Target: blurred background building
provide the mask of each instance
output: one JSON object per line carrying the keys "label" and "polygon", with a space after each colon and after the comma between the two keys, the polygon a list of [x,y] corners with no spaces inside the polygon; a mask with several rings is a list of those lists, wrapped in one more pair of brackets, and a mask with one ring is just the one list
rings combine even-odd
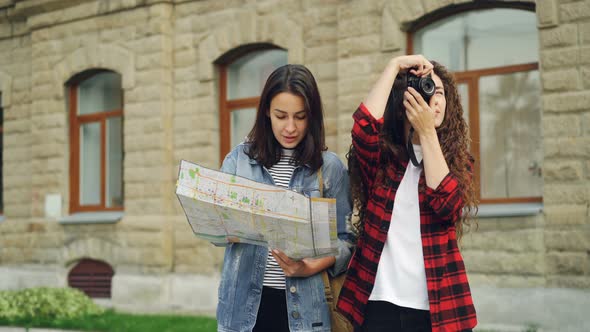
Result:
{"label": "blurred background building", "polygon": [[590,286],[590,1],[554,0],[525,1],[279,0],[260,1],[248,0],[0,0],[0,289],[17,289],[42,285],[78,287],[107,304],[124,310],[214,313],[223,251],[194,237],[174,194],[179,159],[187,159],[217,169],[224,155],[247,134],[252,124],[259,93],[268,73],[285,63],[302,63],[309,67],[317,78],[325,106],[328,147],[344,158],[350,143],[351,115],[391,57],[419,52],[448,66],[456,75],[471,132],[477,184],[481,203],[478,229],[464,236],[463,249],[481,325],[509,330],[537,325],[546,330],[589,330]]}

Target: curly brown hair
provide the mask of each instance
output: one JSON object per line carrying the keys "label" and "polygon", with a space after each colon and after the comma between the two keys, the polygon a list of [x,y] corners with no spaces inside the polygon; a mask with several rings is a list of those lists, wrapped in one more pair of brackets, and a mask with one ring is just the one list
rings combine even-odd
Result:
{"label": "curly brown hair", "polygon": [[[454,221],[458,239],[464,234],[464,226],[470,227],[477,212],[478,202],[473,180],[473,166],[474,160],[469,151],[470,138],[467,125],[463,117],[463,110],[455,81],[451,73],[442,65],[432,60],[434,72],[442,80],[445,92],[446,106],[444,122],[436,129],[442,151],[451,173],[459,181],[459,189],[462,193],[464,206],[462,216]],[[381,152],[380,168],[375,183],[385,184],[384,173],[385,165],[390,164],[394,159],[408,160],[408,155],[405,143],[404,131],[405,111],[403,104],[403,94],[406,89],[406,73],[400,73],[396,78],[388,100],[384,116],[384,123],[380,135]],[[352,145],[347,155],[351,189],[351,196],[355,212],[353,216],[353,226],[359,236],[362,232],[366,206],[368,197],[368,191],[361,179],[359,166],[354,148]],[[419,189],[422,193],[426,188],[422,185]]]}

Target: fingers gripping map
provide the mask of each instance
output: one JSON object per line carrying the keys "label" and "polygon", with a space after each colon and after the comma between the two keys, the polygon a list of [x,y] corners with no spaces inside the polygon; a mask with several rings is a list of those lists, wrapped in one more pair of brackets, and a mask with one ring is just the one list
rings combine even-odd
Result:
{"label": "fingers gripping map", "polygon": [[309,198],[297,192],[209,169],[182,159],[177,184],[176,193],[195,235],[214,243],[241,242],[278,248],[294,259],[334,255],[337,250],[336,201],[331,198]]}

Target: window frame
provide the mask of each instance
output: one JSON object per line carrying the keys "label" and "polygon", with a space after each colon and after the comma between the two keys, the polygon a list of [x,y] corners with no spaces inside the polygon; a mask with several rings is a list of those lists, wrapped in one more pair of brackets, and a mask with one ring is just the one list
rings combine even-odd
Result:
{"label": "window frame", "polygon": [[[106,147],[107,143],[106,130],[106,123],[109,118],[113,117],[120,116],[123,124],[124,95],[124,91],[121,86],[121,108],[97,113],[78,115],[78,88],[81,83],[97,74],[107,72],[119,73],[113,71],[100,69],[98,70],[89,70],[80,74],[67,85],[69,101],[70,154],[70,195],[69,214],[80,212],[93,212],[124,211],[124,200],[122,206],[106,207]],[[100,204],[96,205],[80,205],[80,129],[82,124],[97,123],[100,125],[100,187]],[[124,148],[122,145],[122,150],[124,154]]]}
{"label": "window frame", "polygon": [[219,140],[220,144],[219,153],[219,160],[220,166],[225,157],[231,150],[231,112],[247,108],[253,108],[257,110],[260,102],[260,96],[227,100],[228,69],[231,64],[242,57],[254,52],[270,50],[282,50],[287,52],[287,50],[270,43],[255,43],[241,46],[228,52],[215,61],[216,68],[219,74],[218,89],[219,94],[218,98],[219,108]]}
{"label": "window frame", "polygon": [[[219,117],[220,139],[220,163],[221,163],[232,147],[230,146],[231,140],[231,112],[246,108],[258,108],[260,100],[260,96],[256,97],[243,98],[231,100],[227,100],[227,70],[233,61],[219,65]],[[242,53],[240,56],[246,55],[248,53]],[[234,61],[238,59],[238,56]]]}
{"label": "window frame", "polygon": [[[539,62],[531,62],[505,66],[493,67],[457,72],[452,72],[455,78],[457,85],[462,84],[466,85],[468,93],[469,130],[471,142],[471,147],[470,151],[475,159],[474,173],[476,196],[480,203],[485,204],[494,204],[539,203],[543,202],[542,192],[541,196],[508,198],[482,198],[481,195],[480,135],[479,88],[479,80],[481,77],[539,70]],[[461,7],[445,10],[428,15],[422,20],[412,25],[406,34],[406,53],[410,55],[414,53],[414,45],[413,40],[415,32],[431,24],[443,19],[467,12],[502,8],[529,11],[535,11],[534,4],[515,4],[490,1],[489,3],[475,4],[471,4]]]}

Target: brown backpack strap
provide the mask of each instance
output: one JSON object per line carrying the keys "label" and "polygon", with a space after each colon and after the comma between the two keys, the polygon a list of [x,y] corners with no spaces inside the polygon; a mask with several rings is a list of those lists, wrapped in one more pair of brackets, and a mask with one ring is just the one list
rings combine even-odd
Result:
{"label": "brown backpack strap", "polygon": [[329,276],[327,270],[325,270],[321,272],[321,273],[324,285],[324,292],[326,299],[326,300],[331,308],[334,304],[334,294],[331,287]]}

